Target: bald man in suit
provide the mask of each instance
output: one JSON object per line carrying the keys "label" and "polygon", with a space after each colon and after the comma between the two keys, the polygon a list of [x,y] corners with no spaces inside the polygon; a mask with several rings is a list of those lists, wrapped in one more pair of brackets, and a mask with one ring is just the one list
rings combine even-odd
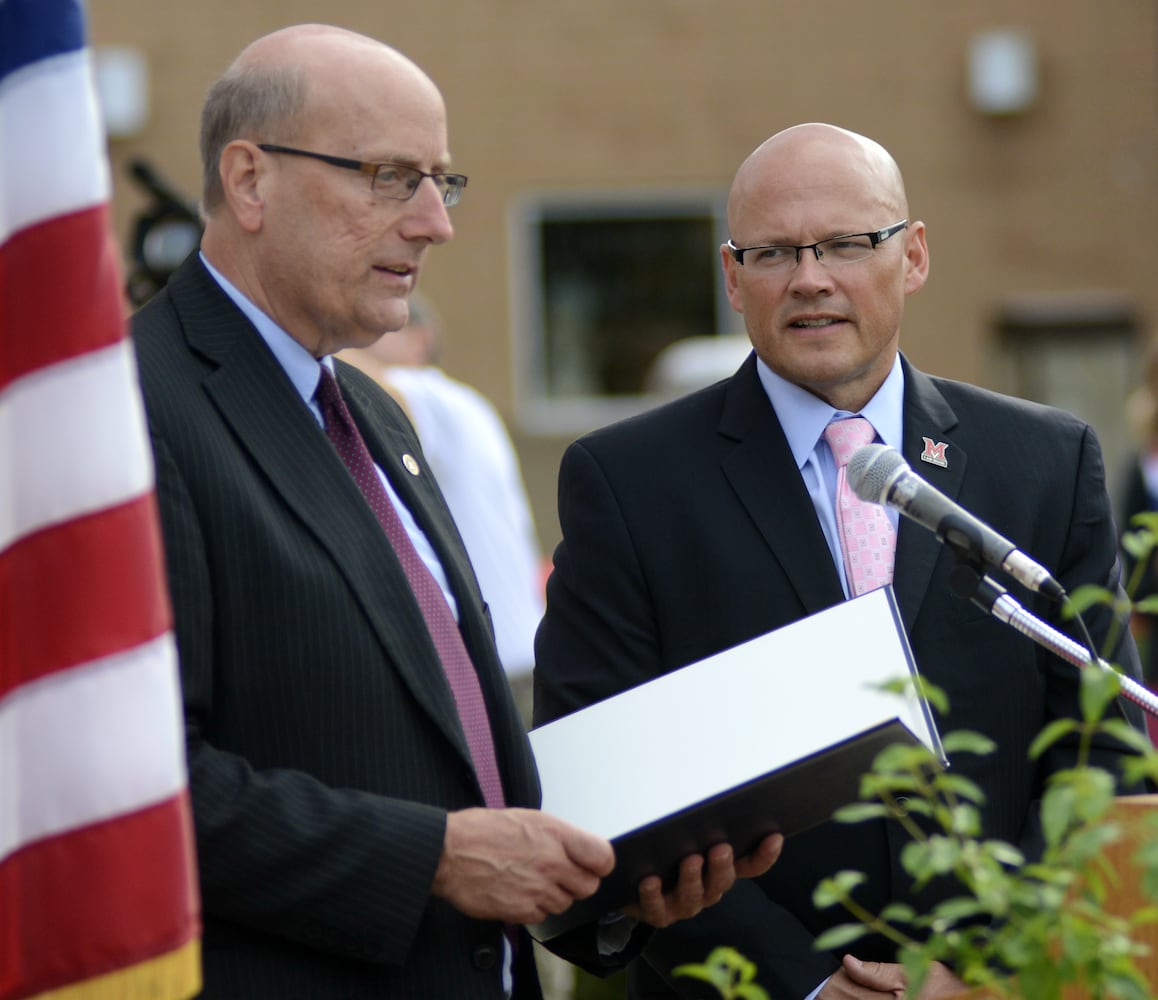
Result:
{"label": "bald man in suit", "polygon": [[[768,138],[739,168],[727,202],[730,239],[720,252],[730,302],[743,316],[754,351],[733,376],[707,389],[582,438],[565,452],[560,475],[559,508],[563,535],[547,590],[547,611],[537,638],[536,723],[542,723],[824,609],[855,593],[836,527],[836,461],[823,433],[829,423],[858,417],[934,485],[1050,567],[1068,589],[1087,582],[1119,588],[1116,542],[1099,447],[1091,428],[1069,414],[922,373],[898,353],[904,300],[923,286],[930,268],[925,223],[911,219],[900,172],[889,153],[870,139],[831,125],[809,122]],[[984,731],[998,744],[994,758],[962,756],[951,764],[984,790],[983,835],[1021,844],[1032,857],[1039,844],[1037,803],[1049,775],[1078,761],[1076,742],[1065,741],[1036,762],[1028,757],[1030,742],[1054,718],[1080,718],[1077,670],[951,593],[954,556],[925,527],[900,523],[891,580],[916,661],[925,678],[946,691],[951,708],[939,727]],[[670,997],[686,986],[670,970],[725,944],[742,952],[758,968],[758,980],[778,1000],[876,998],[902,996],[904,977],[889,943],[877,938],[858,942],[849,957],[812,948],[818,933],[849,918],[840,908],[816,909],[811,894],[823,877],[851,868],[869,876],[860,901],[872,912],[897,899],[928,907],[936,895],[914,898],[899,859],[906,837],[899,824],[877,821],[852,827],[830,824],[792,838],[778,867],[759,880],[741,884],[714,909],[655,935],[630,973],[632,998]],[[962,986],[948,968],[937,965],[921,997],[950,995]],[[1101,739],[1092,749],[1091,762],[1118,773],[1124,749]],[[1137,677],[1137,651],[1126,633],[1110,656]],[[1106,638],[1110,615],[1102,608],[1087,616],[1096,642]],[[1031,609],[1061,625],[1057,610],[1038,597]]]}

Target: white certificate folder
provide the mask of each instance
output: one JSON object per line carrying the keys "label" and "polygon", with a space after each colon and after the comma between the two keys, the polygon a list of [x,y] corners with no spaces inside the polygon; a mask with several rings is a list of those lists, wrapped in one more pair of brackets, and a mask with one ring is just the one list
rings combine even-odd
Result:
{"label": "white certificate folder", "polygon": [[878,690],[885,682],[918,676],[891,586],[845,602],[687,666],[532,731],[530,737],[541,779],[544,810],[612,841],[617,865],[596,894],[532,929],[544,941],[635,900],[638,881],[655,872],[672,881],[682,858],[720,842],[730,842],[739,855],[753,848],[771,831],[792,835],[827,821],[837,809],[858,800],[860,779],[881,749],[898,742],[923,743],[943,762],[944,756],[929,706],[913,685],[906,696]]}

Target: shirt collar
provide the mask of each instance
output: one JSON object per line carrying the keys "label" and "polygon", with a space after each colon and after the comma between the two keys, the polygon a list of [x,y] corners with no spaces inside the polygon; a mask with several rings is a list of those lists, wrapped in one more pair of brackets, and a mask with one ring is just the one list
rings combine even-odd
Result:
{"label": "shirt collar", "polygon": [[[320,378],[319,360],[315,357],[240,291],[200,253],[201,261],[226,294],[252,323],[305,403],[315,410],[314,395]],[[320,363],[332,369],[332,359],[327,355]]]}
{"label": "shirt collar", "polygon": [[[825,401],[773,372],[761,359],[757,358],[757,374],[784,430],[798,468],[802,468],[813,452],[826,426],[834,417],[854,415],[847,411],[837,410]],[[873,424],[879,438],[887,445],[899,450],[902,439],[904,377],[899,354],[883,384],[859,413]]]}

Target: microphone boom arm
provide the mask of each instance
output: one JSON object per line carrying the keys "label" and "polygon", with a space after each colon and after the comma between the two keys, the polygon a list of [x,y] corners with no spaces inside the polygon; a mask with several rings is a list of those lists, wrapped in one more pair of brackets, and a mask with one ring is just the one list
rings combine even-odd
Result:
{"label": "microphone boom arm", "polygon": [[[1101,657],[1096,657],[1082,645],[1034,615],[1008,594],[1004,588],[966,563],[959,563],[953,582],[954,591],[960,596],[966,597],[988,614],[1008,625],[1065,661],[1079,667],[1093,665],[1118,677],[1122,694],[1152,716],[1158,717],[1158,697],[1143,685],[1118,671]],[[965,568],[968,572],[958,572]]]}

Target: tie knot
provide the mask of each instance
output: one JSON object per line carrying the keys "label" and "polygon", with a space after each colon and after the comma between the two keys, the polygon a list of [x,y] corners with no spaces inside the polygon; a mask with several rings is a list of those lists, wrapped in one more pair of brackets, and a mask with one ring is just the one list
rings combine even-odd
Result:
{"label": "tie knot", "polygon": [[320,365],[321,375],[315,393],[315,398],[322,413],[325,428],[329,431],[333,425],[332,420],[336,416],[342,423],[346,422],[347,410],[335,377],[331,371],[324,365]]}
{"label": "tie knot", "polygon": [[320,407],[324,407],[328,404],[332,404],[335,400],[340,399],[340,392],[333,374],[325,365],[319,364],[320,376],[315,395]]}
{"label": "tie knot", "polygon": [[824,436],[832,452],[838,468],[847,465],[854,452],[875,439],[875,430],[871,422],[862,417],[853,417],[830,422],[824,430]]}

